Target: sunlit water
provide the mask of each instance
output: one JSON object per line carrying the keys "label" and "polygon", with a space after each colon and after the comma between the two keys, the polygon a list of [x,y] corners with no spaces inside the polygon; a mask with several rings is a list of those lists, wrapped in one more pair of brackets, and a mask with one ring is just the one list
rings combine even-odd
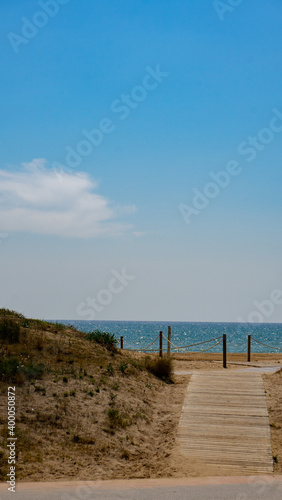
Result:
{"label": "sunlit water", "polygon": [[[229,352],[247,352],[247,339],[249,334],[255,339],[271,347],[267,347],[252,340],[252,352],[282,352],[282,324],[272,323],[268,324],[232,323],[171,322],[122,321],[95,321],[77,320],[71,321],[60,320],[61,323],[73,325],[77,329],[83,332],[90,332],[96,329],[113,333],[119,340],[122,335],[124,338],[124,347],[139,349],[146,348],[157,336],[161,330],[167,338],[168,324],[172,326],[172,342],[177,346],[184,346],[220,337],[225,333],[227,336],[227,348]],[[219,339],[205,344],[177,351],[180,352],[189,351],[193,352],[206,349],[214,345]],[[222,344],[217,345],[210,352],[222,352]],[[158,342],[157,342],[149,349],[158,349]],[[166,350],[167,342],[164,338],[164,347]],[[279,347],[280,351],[274,348]]]}

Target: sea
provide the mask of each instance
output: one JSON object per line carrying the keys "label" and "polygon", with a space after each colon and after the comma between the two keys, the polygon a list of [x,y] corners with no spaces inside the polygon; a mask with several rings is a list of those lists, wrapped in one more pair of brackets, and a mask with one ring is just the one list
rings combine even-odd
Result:
{"label": "sea", "polygon": [[158,335],[161,330],[163,333],[163,348],[167,349],[168,326],[171,326],[171,332],[172,352],[197,352],[201,351],[214,352],[222,352],[222,343],[217,344],[222,340],[223,334],[226,334],[227,342],[227,351],[244,353],[247,352],[248,340],[248,335],[251,335],[252,352],[263,353],[282,353],[282,323],[226,323],[204,322],[178,322],[144,321],[120,321],[62,320],[58,322],[68,325],[72,325],[79,331],[88,333],[97,329],[114,334],[119,342],[121,335],[124,339],[124,348],[129,349],[154,351],[158,349],[159,344]]}

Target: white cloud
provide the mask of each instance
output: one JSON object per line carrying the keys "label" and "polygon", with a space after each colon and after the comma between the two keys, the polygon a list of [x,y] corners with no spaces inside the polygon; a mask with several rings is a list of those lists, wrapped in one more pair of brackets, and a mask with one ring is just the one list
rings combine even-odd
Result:
{"label": "white cloud", "polygon": [[119,235],[131,229],[132,225],[120,223],[115,221],[117,217],[135,212],[135,206],[121,207],[113,206],[109,200],[102,196],[92,191],[97,188],[97,184],[85,173],[80,172],[76,173],[59,172],[46,167],[47,162],[43,159],[36,159],[29,163],[24,163],[22,170],[14,171],[0,170],[0,230],[7,232],[23,232],[84,238],[89,238],[104,235]]}
{"label": "white cloud", "polygon": [[140,238],[149,234],[148,232],[143,232],[139,231],[137,232],[133,232],[133,234],[136,238]]}

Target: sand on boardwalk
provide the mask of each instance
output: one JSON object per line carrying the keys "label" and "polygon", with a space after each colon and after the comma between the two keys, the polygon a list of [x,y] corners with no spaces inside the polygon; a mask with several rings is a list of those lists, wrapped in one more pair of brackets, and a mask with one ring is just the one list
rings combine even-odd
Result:
{"label": "sand on boardwalk", "polygon": [[[277,464],[274,460],[274,474],[281,474],[282,470],[282,435],[281,431],[282,425],[282,372],[263,375],[263,378],[267,393],[269,413],[270,417],[273,456],[276,456]],[[217,370],[224,371],[222,359],[222,355],[214,353],[184,353],[182,354],[174,354],[174,371],[183,374],[180,376],[176,376],[176,381],[183,382],[185,372],[201,370]],[[282,366],[282,353],[255,353],[251,355],[251,362],[247,362],[247,353],[228,353],[227,360],[227,370],[249,369],[250,368],[254,369],[264,367],[271,368],[279,370]],[[232,475],[232,471],[225,471],[214,466],[210,466],[201,464],[196,461],[191,462],[177,453],[176,449],[172,455],[171,460],[177,469],[176,475],[179,477],[183,476],[194,477],[201,476],[201,477],[221,475]],[[236,469],[233,474],[236,475]]]}
{"label": "sand on boardwalk", "polygon": [[[251,353],[251,362],[247,362],[247,353],[228,353],[227,358],[227,369],[223,368],[222,353],[179,353],[173,354],[175,377],[175,386],[170,388],[176,403],[170,416],[171,422],[174,426],[173,435],[173,449],[167,448],[167,453],[170,454],[169,459],[164,461],[161,465],[162,473],[169,477],[199,477],[232,475],[232,471],[225,471],[213,465],[204,465],[196,460],[190,461],[182,456],[174,445],[174,441],[182,407],[184,399],[191,376],[189,372],[198,370],[213,371],[252,369],[261,371],[262,367],[278,370],[282,368],[282,353]],[[281,474],[282,470],[282,435],[281,431],[282,425],[282,372],[265,375],[262,373],[267,395],[270,419],[273,454],[277,461],[274,460],[274,474]],[[162,406],[160,398],[155,404]],[[237,474],[235,469],[233,475]]]}

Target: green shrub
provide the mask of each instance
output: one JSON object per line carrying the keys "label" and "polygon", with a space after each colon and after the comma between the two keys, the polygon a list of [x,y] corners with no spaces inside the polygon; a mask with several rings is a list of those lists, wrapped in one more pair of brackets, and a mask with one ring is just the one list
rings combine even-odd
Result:
{"label": "green shrub", "polygon": [[128,368],[128,363],[126,362],[124,362],[119,365],[119,369],[123,375],[124,374],[126,373],[127,366]]}
{"label": "green shrub", "polygon": [[66,330],[67,326],[63,324],[56,321],[54,324],[57,331],[61,331]]}
{"label": "green shrub", "polygon": [[114,375],[114,369],[111,363],[107,365],[107,371],[111,377],[112,376]]}
{"label": "green shrub", "polygon": [[11,344],[19,343],[20,329],[20,328],[19,324],[14,320],[6,317],[0,320],[0,340],[8,343]]}
{"label": "green shrub", "polygon": [[34,386],[35,392],[42,392],[42,395],[45,396],[46,396],[46,388],[44,387],[38,386]]}
{"label": "green shrub", "polygon": [[21,323],[21,326],[24,328],[29,328],[31,327],[31,323],[28,319],[24,318]]}
{"label": "green shrub", "polygon": [[77,434],[75,434],[72,439],[73,442],[79,444],[90,445],[94,445],[96,440],[91,437],[86,437],[80,436]]}
{"label": "green shrub", "polygon": [[110,428],[112,429],[119,428],[123,428],[127,426],[128,425],[128,421],[123,418],[120,414],[118,409],[114,408],[110,408],[107,413],[110,423]]}
{"label": "green shrub", "polygon": [[118,342],[118,341],[115,336],[115,335],[108,332],[103,332],[97,329],[96,330],[87,334],[87,339],[91,341],[93,341],[100,344],[104,346],[110,351],[115,352],[117,351],[116,346]]}
{"label": "green shrub", "polygon": [[173,382],[172,377],[173,372],[172,359],[169,357],[160,357],[152,358],[148,356],[146,356],[145,361],[145,366],[146,370],[154,375],[168,383],[172,383]]}
{"label": "green shrub", "polygon": [[20,371],[20,362],[18,358],[10,358],[6,359],[0,360],[0,379],[4,381],[11,382],[15,382],[16,378]]}
{"label": "green shrub", "polygon": [[111,404],[114,403],[115,400],[117,396],[117,394],[110,393],[110,402]]}
{"label": "green shrub", "polygon": [[4,308],[0,308],[0,316],[4,317],[11,316],[15,318],[15,317],[19,319],[25,319],[24,315],[13,310],[11,310]]}
{"label": "green shrub", "polygon": [[35,392],[40,392],[42,389],[40,386],[34,386]]}
{"label": "green shrub", "polygon": [[42,330],[47,330],[49,329],[49,325],[46,321],[37,319],[33,320],[32,321],[32,326],[35,328]]}
{"label": "green shrub", "polygon": [[28,365],[24,366],[23,369],[26,379],[30,380],[33,379],[41,379],[44,373],[45,369],[44,365],[42,363],[38,364],[33,363],[33,361],[30,361]]}

